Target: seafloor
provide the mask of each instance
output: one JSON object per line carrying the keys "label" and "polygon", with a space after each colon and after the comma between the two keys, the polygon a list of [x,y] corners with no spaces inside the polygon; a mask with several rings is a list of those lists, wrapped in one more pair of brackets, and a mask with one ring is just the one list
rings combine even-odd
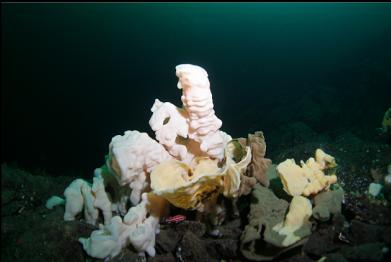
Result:
{"label": "seafloor", "polygon": [[[324,143],[305,141],[292,147],[285,147],[271,156],[267,156],[277,163],[293,157],[298,161],[312,156],[316,148],[320,147],[335,157],[338,164],[337,176],[345,191],[345,197],[342,207],[342,214],[333,216],[330,221],[322,223],[314,221],[313,233],[303,240],[300,245],[292,249],[279,251],[279,255],[274,257],[274,261],[391,261],[389,249],[391,245],[391,211],[390,206],[391,194],[389,189],[384,188],[381,194],[375,198],[368,194],[368,187],[371,182],[379,182],[386,173],[391,157],[391,149],[386,140],[380,139],[376,142],[363,141],[352,134],[347,133],[330,142]],[[60,195],[75,177],[65,177],[47,173],[43,170],[27,171],[14,165],[2,164],[2,188],[1,255],[2,261],[98,261],[87,256],[78,240],[79,237],[88,237],[95,228],[82,221],[71,221],[67,222],[63,221],[64,206],[59,206],[52,210],[45,209],[44,203],[51,195]],[[157,256],[140,258],[130,247],[110,261],[249,261],[240,253],[240,236],[244,227],[248,223],[247,218],[251,195],[239,198],[240,216],[228,214],[226,220],[220,229],[222,236],[216,237],[208,235],[206,226],[192,218],[194,214],[188,213],[187,220],[173,225],[162,225],[160,234],[156,236],[156,246]]]}

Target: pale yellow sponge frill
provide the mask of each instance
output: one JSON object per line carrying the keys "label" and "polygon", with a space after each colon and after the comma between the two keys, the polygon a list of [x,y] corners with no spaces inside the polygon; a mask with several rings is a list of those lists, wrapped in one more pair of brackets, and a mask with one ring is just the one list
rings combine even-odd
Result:
{"label": "pale yellow sponge frill", "polygon": [[217,164],[218,160],[212,160],[208,158],[197,158],[192,162],[196,165],[193,168],[177,160],[168,161],[157,166],[151,174],[151,186],[153,193],[163,197],[172,204],[178,207],[186,209],[196,209],[203,210],[203,201],[213,201],[222,191],[221,171]]}
{"label": "pale yellow sponge frill", "polygon": [[277,170],[281,179],[284,189],[289,195],[296,196],[300,195],[307,196],[318,193],[323,190],[328,190],[331,184],[337,183],[337,178],[334,171],[329,175],[327,175],[323,172],[327,169],[332,170],[337,166],[334,157],[325,153],[321,149],[317,149],[315,154],[316,161],[314,158],[310,158],[305,162],[301,160],[301,167],[295,163],[294,159],[288,159],[277,166]]}
{"label": "pale yellow sponge frill", "polygon": [[151,183],[151,188],[153,193],[164,198],[175,206],[185,209],[196,209],[203,212],[205,203],[214,203],[217,199],[218,195],[222,193],[227,197],[237,197],[240,191],[241,177],[246,171],[247,167],[251,160],[251,152],[250,147],[244,147],[236,139],[229,141],[225,149],[225,165],[220,168],[218,159],[212,159],[208,157],[198,157],[194,158],[190,165],[177,160],[171,160],[157,165],[150,175]]}
{"label": "pale yellow sponge frill", "polygon": [[[300,196],[295,196],[292,200],[289,207],[289,211],[286,216],[285,221],[274,226],[273,230],[277,232],[281,235],[285,236],[284,240],[279,244],[284,247],[290,246],[304,237],[311,234],[311,223],[309,220],[312,214],[312,206],[310,200],[304,197]],[[299,230],[301,230],[300,234],[294,234]]]}

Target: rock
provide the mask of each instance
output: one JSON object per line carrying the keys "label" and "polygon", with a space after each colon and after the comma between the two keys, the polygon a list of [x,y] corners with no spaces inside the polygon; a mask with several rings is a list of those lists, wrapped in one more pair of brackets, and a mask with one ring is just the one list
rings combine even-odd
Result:
{"label": "rock", "polygon": [[119,262],[136,261],[140,261],[140,258],[138,254],[128,249],[124,249],[121,253],[112,259],[110,259],[110,262]]}
{"label": "rock", "polygon": [[[55,177],[43,173],[39,175],[34,175],[24,170],[9,166],[3,163],[1,167],[2,179],[2,191],[11,191],[15,193],[12,197],[16,200],[22,201],[26,209],[34,210],[37,207],[45,204],[48,198],[54,195],[62,195],[64,188],[66,188],[72,180],[72,178],[59,176]],[[11,200],[8,197],[7,200]]]}
{"label": "rock", "polygon": [[64,211],[63,207],[56,208],[52,210],[45,209],[44,205],[48,197],[52,195],[61,195],[66,184],[71,178],[54,177],[33,175],[24,171],[2,165],[2,189],[9,191],[14,192],[13,196],[8,197],[8,202],[2,210],[2,219],[1,223],[2,233],[2,259],[8,261],[85,261],[85,254],[82,247],[78,241],[78,237],[83,236],[87,238],[95,228],[82,222],[75,221],[65,222],[63,219]]}
{"label": "rock", "polygon": [[357,220],[352,220],[351,223],[351,238],[352,236],[354,242],[358,244],[359,243],[361,244],[379,241],[383,240],[382,239],[382,234],[384,230],[383,226],[367,224]]}
{"label": "rock", "polygon": [[325,260],[322,261],[324,262],[348,262],[348,261],[342,254],[338,253],[330,253],[332,254],[328,254],[325,256]]}
{"label": "rock", "polygon": [[208,253],[213,257],[221,259],[230,259],[237,258],[238,256],[238,246],[239,242],[238,240],[228,239],[208,239],[206,242],[207,250],[208,248]]}
{"label": "rock", "polygon": [[390,246],[391,246],[391,226],[389,226],[385,228],[384,229],[382,232],[382,238],[385,243]]}
{"label": "rock", "polygon": [[[184,261],[189,262],[193,261],[196,262],[200,262],[204,261],[206,262],[211,261],[211,258],[209,258],[207,250],[204,244],[205,242],[201,241],[196,234],[195,234],[190,231],[186,231],[180,243],[178,248],[177,253],[179,253],[183,260]],[[178,254],[177,257],[178,259]]]}
{"label": "rock", "polygon": [[1,194],[1,198],[2,206],[3,206],[9,203],[10,202],[14,199],[16,195],[15,191],[11,190],[2,190]]}
{"label": "rock", "polygon": [[372,224],[385,225],[391,225],[391,209],[388,207],[374,203],[370,202],[366,195],[361,195],[357,196],[350,194],[346,194],[345,197],[344,214],[346,214],[347,218],[359,220],[365,222]]}
{"label": "rock", "polygon": [[334,243],[334,232],[329,228],[325,228],[315,232],[310,236],[303,249],[305,253],[312,255],[319,256],[319,257],[326,254],[327,253],[334,251],[338,248]]}
{"label": "rock", "polygon": [[[167,254],[157,255],[154,257],[150,257],[148,258],[148,262],[175,262],[176,260],[173,254],[171,253],[165,253]],[[134,260],[126,260],[129,261],[136,261]]]}
{"label": "rock", "polygon": [[156,237],[156,248],[159,253],[163,253],[172,252],[174,251],[181,237],[173,228],[167,228],[165,229],[161,229],[159,234]]}
{"label": "rock", "polygon": [[222,235],[222,238],[226,239],[234,239],[238,240],[239,239],[242,232],[242,231],[240,228],[241,224],[240,223],[240,219],[235,219],[235,220],[228,222],[228,223],[221,226],[220,226],[219,230]]}
{"label": "rock", "polygon": [[345,218],[341,215],[336,215],[330,222],[332,223],[323,223],[319,224],[315,232],[313,232],[304,246],[303,251],[309,255],[319,257],[324,256],[328,253],[333,252],[337,250],[346,243],[338,240],[340,234],[345,235],[348,228],[345,222]]}
{"label": "rock", "polygon": [[206,230],[206,225],[196,221],[190,221],[186,220],[186,221],[181,222],[174,227],[178,234],[183,235],[184,235],[186,231],[190,231],[198,237],[201,237],[205,234]]}
{"label": "rock", "polygon": [[305,254],[298,254],[298,255],[287,257],[289,258],[278,260],[280,262],[314,262],[314,260],[310,258],[310,257]]}
{"label": "rock", "polygon": [[89,225],[82,222],[74,221],[66,222],[59,220],[38,224],[25,230],[17,236],[15,236],[16,242],[6,248],[5,254],[1,253],[6,257],[13,258],[17,261],[36,261],[40,260],[45,261],[85,261],[85,254],[82,247],[78,241],[78,236],[89,236],[94,228]]}
{"label": "rock", "polygon": [[318,194],[314,198],[315,207],[313,209],[313,215],[316,219],[321,221],[325,221],[329,220],[331,214],[335,215],[341,213],[341,206],[344,195],[344,192],[342,188],[338,188],[338,189],[330,191],[323,192]]}
{"label": "rock", "polygon": [[14,201],[10,201],[9,203],[2,207],[1,213],[2,217],[13,216],[18,215],[24,212],[27,212],[25,211],[29,209],[25,207],[25,201],[17,200],[12,200]]}
{"label": "rock", "polygon": [[349,260],[358,261],[369,261],[373,262],[382,261],[386,251],[385,246],[385,244],[380,242],[376,242],[372,243],[368,243],[356,246],[350,247],[345,247],[341,249],[341,254],[343,254],[343,256]]}
{"label": "rock", "polygon": [[377,183],[371,183],[369,186],[368,193],[374,197],[377,197],[380,193],[383,187],[381,184]]}

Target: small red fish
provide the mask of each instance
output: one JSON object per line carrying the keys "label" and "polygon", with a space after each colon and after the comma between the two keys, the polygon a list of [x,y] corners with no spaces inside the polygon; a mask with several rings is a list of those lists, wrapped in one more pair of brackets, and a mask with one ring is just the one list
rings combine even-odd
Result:
{"label": "small red fish", "polygon": [[172,216],[165,219],[165,222],[171,224],[175,224],[180,222],[186,220],[186,216],[182,215],[174,215],[176,216]]}

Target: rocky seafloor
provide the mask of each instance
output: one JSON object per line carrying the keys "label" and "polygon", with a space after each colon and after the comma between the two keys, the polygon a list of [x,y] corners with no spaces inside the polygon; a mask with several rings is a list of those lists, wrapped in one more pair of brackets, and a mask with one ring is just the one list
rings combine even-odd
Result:
{"label": "rocky seafloor", "polygon": [[[367,191],[370,183],[380,181],[391,161],[391,147],[386,143],[363,141],[351,134],[347,134],[325,143],[306,141],[281,149],[270,157],[276,164],[288,158],[294,158],[298,161],[312,156],[315,149],[320,147],[335,157],[338,164],[337,174],[339,182],[345,192],[341,215],[335,215],[327,222],[313,221],[313,233],[294,247],[283,250],[275,250],[269,255],[275,261],[391,261],[391,210],[390,206],[391,194],[389,189],[384,188],[381,194],[376,198],[369,195]],[[82,220],[76,221],[63,221],[64,207],[59,205],[52,210],[45,209],[45,202],[51,195],[60,195],[75,177],[49,175],[44,172],[30,172],[14,166],[2,164],[2,188],[1,255],[2,261],[100,261],[87,256],[78,240],[79,237],[88,237],[95,228]],[[206,225],[195,220],[194,213],[188,212],[187,220],[174,224],[162,224],[156,239],[156,257],[139,257],[131,246],[109,261],[249,261],[240,251],[240,238],[247,221],[251,200],[251,194],[240,198],[238,203],[240,215],[228,213],[225,221],[220,228],[221,235],[217,237],[209,234]]]}

